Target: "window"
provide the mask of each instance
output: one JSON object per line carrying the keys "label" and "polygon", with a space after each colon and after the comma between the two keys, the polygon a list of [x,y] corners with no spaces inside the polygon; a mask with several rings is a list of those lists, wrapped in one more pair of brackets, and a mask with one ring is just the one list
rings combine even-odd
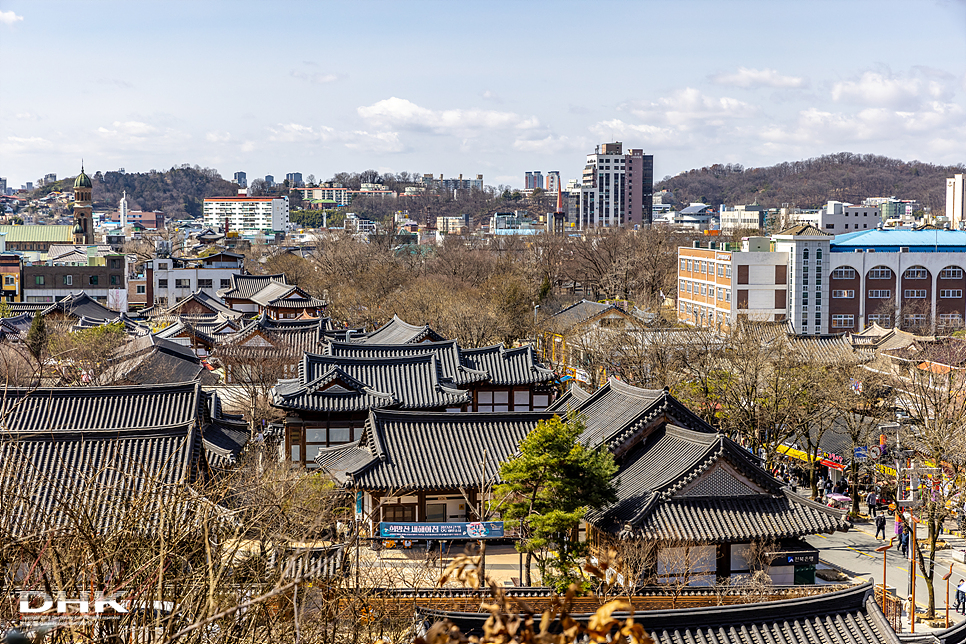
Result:
{"label": "window", "polygon": [[41,275],[37,275],[36,277],[35,275],[35,285],[44,285],[45,283],[45,277]]}
{"label": "window", "polygon": [[887,314],[872,314],[867,316],[868,321],[869,325],[874,323],[884,327],[891,327],[891,315]]}
{"label": "window", "polygon": [[689,272],[693,272],[693,260],[687,260],[687,269]]}
{"label": "window", "polygon": [[89,285],[94,286],[98,285],[99,280],[97,275],[93,275],[89,276]]}
{"label": "window", "polygon": [[962,298],[962,289],[944,289],[940,291],[940,297],[945,299],[952,298],[958,299]]}
{"label": "window", "polygon": [[816,252],[816,260],[818,264],[820,264],[822,260],[823,256],[822,251],[821,249],[817,249]]}
{"label": "window", "polygon": [[836,314],[831,316],[832,324],[830,325],[834,328],[850,328],[854,326],[854,316],[850,314]]}
{"label": "window", "polygon": [[732,269],[730,265],[726,267],[726,273],[725,277],[730,279],[732,276]]}
{"label": "window", "polygon": [[905,270],[904,277],[907,279],[927,279],[927,270],[923,267],[913,267]]}
{"label": "window", "polygon": [[693,291],[692,283],[687,281],[686,286],[687,293],[692,293]]}
{"label": "window", "polygon": [[529,390],[518,391],[513,391],[513,404],[515,412],[520,410],[529,411],[531,407],[530,402],[530,394]]}
{"label": "window", "polygon": [[220,288],[229,288],[230,286],[230,279],[221,279],[220,282]]}
{"label": "window", "polygon": [[701,264],[701,272],[706,274],[707,272],[708,274],[708,262],[706,261],[702,261]]}
{"label": "window", "polygon": [[145,294],[146,292],[146,286],[144,285],[137,285],[136,288],[136,293],[139,294]]}
{"label": "window", "polygon": [[963,279],[963,268],[949,267],[942,270],[939,277],[942,279]]}
{"label": "window", "polygon": [[63,278],[63,284],[68,286],[73,284],[72,275],[64,275]]}
{"label": "window", "polygon": [[166,279],[159,279],[158,281],[158,285],[159,289],[164,289],[168,288],[168,280]]}
{"label": "window", "polygon": [[849,299],[854,298],[855,290],[832,290],[832,297],[836,299]]}
{"label": "window", "polygon": [[924,314],[905,314],[903,318],[904,323],[908,324],[917,325],[925,324],[927,316]]}
{"label": "window", "polygon": [[415,505],[397,505],[388,503],[382,506],[382,520],[385,522],[415,522]]}
{"label": "window", "polygon": [[679,261],[679,270],[683,271],[687,270],[687,263],[686,259],[681,258]]}
{"label": "window", "polygon": [[939,324],[942,326],[950,326],[961,327],[963,323],[962,316],[958,313],[951,313],[939,314]]}
{"label": "window", "polygon": [[7,286],[15,286],[16,284],[16,279],[14,276],[10,275],[6,275],[4,278],[4,285]]}
{"label": "window", "polygon": [[926,290],[909,289],[905,289],[903,293],[903,298],[916,299],[926,298]]}
{"label": "window", "polygon": [[446,503],[426,503],[426,521],[432,523],[445,523],[447,518]]}
{"label": "window", "polygon": [[682,292],[686,292],[686,283],[684,280],[680,280],[679,283],[679,291]]}
{"label": "window", "polygon": [[213,281],[210,279],[198,279],[198,289],[211,289],[213,286]]}
{"label": "window", "polygon": [[832,273],[832,277],[835,279],[853,279],[856,277],[856,273],[854,269],[850,267],[842,267],[835,269]]}
{"label": "window", "polygon": [[717,267],[717,276],[722,277],[724,276],[724,265],[722,264],[718,264]]}
{"label": "window", "polygon": [[185,289],[190,289],[190,279],[176,279],[176,288]]}
{"label": "window", "polygon": [[803,251],[803,259],[807,261],[809,258],[809,249],[807,248],[806,247]]}
{"label": "window", "polygon": [[115,269],[119,269],[120,267],[120,260],[116,259],[111,259],[110,262],[110,268]]}
{"label": "window", "polygon": [[891,290],[869,290],[868,293],[868,297],[872,299],[886,299],[891,297]]}
{"label": "window", "polygon": [[723,300],[724,298],[724,289],[722,288],[718,288],[717,291],[717,300]]}
{"label": "window", "polygon": [[120,276],[116,275],[111,275],[110,278],[110,285],[111,285],[115,286],[120,285]]}
{"label": "window", "polygon": [[725,292],[725,301],[727,302],[731,302],[731,289],[726,289]]}
{"label": "window", "polygon": [[878,267],[869,271],[868,278],[871,279],[891,279],[893,275],[892,270],[886,267]]}

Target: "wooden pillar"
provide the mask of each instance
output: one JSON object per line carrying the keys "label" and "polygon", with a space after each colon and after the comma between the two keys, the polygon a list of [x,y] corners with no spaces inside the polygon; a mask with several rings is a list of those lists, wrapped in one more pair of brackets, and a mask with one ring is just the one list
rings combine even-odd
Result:
{"label": "wooden pillar", "polygon": [[419,491],[417,494],[417,505],[415,521],[421,521],[425,522],[427,517],[426,508],[426,495],[425,491]]}
{"label": "wooden pillar", "polygon": [[731,543],[725,543],[717,545],[716,570],[716,577],[719,583],[727,580],[731,574]]}

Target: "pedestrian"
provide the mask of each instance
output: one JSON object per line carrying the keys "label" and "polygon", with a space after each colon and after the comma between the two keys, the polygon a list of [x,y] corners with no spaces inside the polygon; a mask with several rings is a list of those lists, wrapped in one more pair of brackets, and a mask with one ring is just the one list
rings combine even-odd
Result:
{"label": "pedestrian", "polygon": [[909,533],[908,528],[904,527],[900,536],[900,551],[903,557],[908,557],[909,539]]}
{"label": "pedestrian", "polygon": [[879,533],[882,532],[882,539],[885,540],[886,519],[884,515],[878,515],[875,517],[875,521],[876,529],[875,538],[878,539]]}
{"label": "pedestrian", "polygon": [[874,490],[868,494],[866,501],[869,508],[870,516],[875,517],[877,516],[877,505],[878,499],[876,494]]}
{"label": "pedestrian", "polygon": [[961,579],[956,589],[956,602],[955,611],[961,614],[966,614],[966,580]]}
{"label": "pedestrian", "polygon": [[915,605],[913,601],[913,597],[910,593],[905,603],[905,608],[911,624],[915,624]]}
{"label": "pedestrian", "polygon": [[830,493],[831,495],[833,485],[830,477],[825,482],[825,494],[827,497]]}

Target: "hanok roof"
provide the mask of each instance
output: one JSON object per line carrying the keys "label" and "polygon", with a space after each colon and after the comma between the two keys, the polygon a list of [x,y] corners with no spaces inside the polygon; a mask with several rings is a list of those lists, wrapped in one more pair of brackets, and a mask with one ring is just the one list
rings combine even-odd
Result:
{"label": "hanok roof", "polygon": [[222,341],[225,345],[242,348],[252,346],[263,346],[266,341],[275,348],[287,349],[295,354],[318,351],[323,338],[323,332],[329,328],[330,319],[326,317],[288,320],[273,320],[264,313],[235,333],[223,337]]}
{"label": "hanok roof", "polygon": [[354,358],[305,353],[299,367],[299,378],[282,380],[272,389],[274,406],[285,409],[321,412],[334,411],[360,411],[377,408],[430,409],[461,406],[472,400],[469,392],[444,385],[440,363],[434,354],[428,354],[390,358]]}
{"label": "hanok roof", "polygon": [[209,311],[211,315],[220,315],[230,318],[239,318],[242,314],[232,309],[216,298],[212,297],[201,289],[199,289],[171,307],[163,311],[163,314],[170,315],[179,315],[187,312],[191,309],[193,315],[197,315],[197,309],[200,308],[205,311]]}
{"label": "hanok roof", "polygon": [[[641,625],[656,644],[700,643],[705,644],[898,644],[906,639],[896,635],[874,599],[872,581],[860,585],[824,594],[770,602],[651,611],[638,611],[633,614],[634,622]],[[464,635],[482,635],[484,622],[490,614],[431,610],[417,606],[417,614],[422,617],[426,627],[445,618],[459,627]],[[961,639],[948,639],[938,632],[922,643],[960,644]],[[592,615],[570,615],[581,622],[586,622]],[[614,612],[613,618],[625,619],[630,613]]]}
{"label": "hanok roof", "polygon": [[231,274],[231,287],[217,291],[220,298],[230,298],[249,299],[255,294],[260,291],[273,282],[284,284],[286,283],[284,274],[266,275],[253,275]]}
{"label": "hanok roof", "polygon": [[141,336],[149,334],[152,331],[147,327],[140,325],[122,312],[119,316],[110,320],[91,319],[86,317],[81,317],[71,328],[71,332],[75,331],[103,326],[111,324],[121,324],[124,328],[125,332],[133,336]]}
{"label": "hanok roof", "polygon": [[554,405],[553,410],[560,412],[568,408],[576,412],[583,420],[586,429],[581,439],[595,445],[605,444],[617,453],[628,448],[645,437],[648,431],[663,423],[669,422],[700,432],[713,434],[715,430],[676,399],[667,390],[648,390],[632,386],[611,377],[606,384],[581,401]]}
{"label": "hanok roof", "polygon": [[373,358],[413,356],[431,354],[436,356],[441,367],[443,377],[457,386],[483,381],[489,378],[487,371],[473,369],[464,365],[463,356],[455,340],[436,342],[426,342],[414,344],[379,344],[375,345],[346,342],[332,341],[327,344],[324,351],[325,355],[352,357]]}
{"label": "hanok roof", "polygon": [[544,367],[538,362],[531,346],[525,346],[508,349],[501,344],[483,348],[462,350],[462,355],[466,364],[489,375],[489,382],[494,385],[511,386],[551,382],[555,377],[552,371]]}
{"label": "hanok roof", "polygon": [[848,529],[841,512],[807,500],[792,492],[764,470],[756,459],[726,436],[693,431],[669,425],[652,434],[628,453],[618,458],[618,501],[605,509],[591,513],[590,520],[602,531],[617,532],[630,525],[646,539],[710,543],[790,539],[806,535]]}
{"label": "hanok roof", "polygon": [[631,317],[626,311],[617,305],[595,302],[584,299],[552,315],[548,323],[556,330],[565,331],[610,311],[615,311],[626,317]]}
{"label": "hanok roof", "polygon": [[0,318],[0,328],[6,333],[17,333],[26,332],[32,324],[33,316],[31,313],[20,313],[20,314],[5,318]]}
{"label": "hanok roof", "polygon": [[104,321],[112,320],[118,316],[118,312],[104,306],[90,297],[84,292],[76,292],[48,306],[40,312],[44,316],[59,312],[70,317]]}
{"label": "hanok roof", "polygon": [[[4,430],[0,439],[0,459],[5,465],[0,483],[5,489],[5,510],[0,516],[0,529],[9,534],[34,534],[78,524],[68,513],[78,509],[91,513],[83,518],[98,531],[110,530],[121,516],[134,517],[138,527],[150,529],[157,524],[160,506],[200,476],[202,465],[209,461],[203,433],[210,431],[214,440],[221,440],[222,418],[215,415],[203,430],[198,421],[210,415],[205,410],[206,399],[198,383],[179,383],[170,385],[20,389],[7,389],[0,404]],[[67,509],[76,500],[81,506]]]}
{"label": "hanok roof", "polygon": [[518,451],[520,442],[540,421],[554,416],[546,412],[486,413],[447,414],[443,413],[421,413],[373,410],[370,414],[360,441],[349,445],[325,449],[320,452],[316,462],[345,487],[369,490],[401,489],[414,490],[437,490],[474,487],[484,483],[498,481],[500,465]]}
{"label": "hanok roof", "polygon": [[548,411],[561,412],[565,413],[569,409],[575,409],[588,399],[592,394],[584,390],[577,385],[575,381],[571,381],[570,388],[547,408]]}
{"label": "hanok roof", "polygon": [[140,385],[180,382],[200,381],[204,384],[214,384],[217,380],[201,362],[191,349],[152,334],[148,334],[137,338],[118,348],[114,355],[117,362],[115,372],[119,381]]}
{"label": "hanok roof", "polygon": [[392,320],[383,326],[367,335],[361,342],[367,344],[407,344],[425,342],[435,342],[444,341],[445,338],[430,328],[428,324],[421,326],[410,325],[394,315]]}
{"label": "hanok roof", "polygon": [[218,291],[219,296],[226,299],[247,299],[262,307],[291,308],[319,308],[324,307],[326,303],[313,297],[296,285],[291,285],[286,282],[284,275],[255,276],[235,274],[231,276],[233,286]]}

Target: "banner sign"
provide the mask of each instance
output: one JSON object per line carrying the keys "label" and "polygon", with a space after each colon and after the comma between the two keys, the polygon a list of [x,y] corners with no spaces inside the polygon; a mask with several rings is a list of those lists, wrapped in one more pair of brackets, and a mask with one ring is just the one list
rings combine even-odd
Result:
{"label": "banner sign", "polygon": [[481,539],[504,538],[504,524],[501,520],[497,522],[442,523],[415,523],[381,522],[379,526],[379,538],[398,539],[471,539],[476,540]]}

